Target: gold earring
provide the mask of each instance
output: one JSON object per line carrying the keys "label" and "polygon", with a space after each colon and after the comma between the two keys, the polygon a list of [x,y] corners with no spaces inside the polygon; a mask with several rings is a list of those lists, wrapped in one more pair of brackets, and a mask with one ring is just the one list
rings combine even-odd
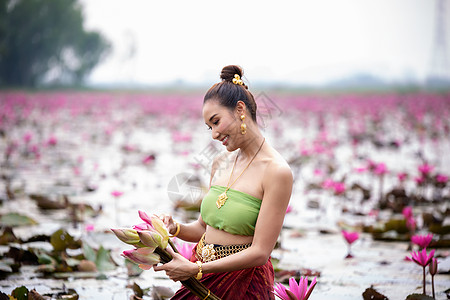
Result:
{"label": "gold earring", "polygon": [[244,123],[245,117],[245,116],[243,113],[240,118],[241,118],[242,122],[240,129],[241,129],[241,134],[244,135],[246,134],[246,124]]}

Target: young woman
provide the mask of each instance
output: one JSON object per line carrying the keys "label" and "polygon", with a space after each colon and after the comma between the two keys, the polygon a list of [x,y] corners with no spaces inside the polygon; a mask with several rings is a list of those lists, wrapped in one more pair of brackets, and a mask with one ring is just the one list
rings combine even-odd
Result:
{"label": "young woman", "polygon": [[[240,67],[232,65],[223,68],[220,76],[222,81],[212,86],[204,96],[203,117],[206,124],[212,132],[212,138],[222,143],[227,151],[215,159],[212,166],[209,190],[202,202],[200,216],[195,222],[188,224],[176,223],[170,215],[162,217],[170,233],[185,241],[198,242],[194,249],[192,259],[188,260],[178,254],[173,253],[174,259],[169,263],[159,266],[154,266],[154,271],[165,271],[169,278],[175,281],[185,280],[191,276],[196,277],[217,296],[223,299],[273,299],[274,271],[270,260],[270,256],[281,230],[285,214],[291,195],[293,179],[290,167],[277,151],[265,140],[258,127],[256,120],[257,106],[253,97],[241,79],[243,73]],[[183,286],[172,299],[194,299],[198,298]]]}

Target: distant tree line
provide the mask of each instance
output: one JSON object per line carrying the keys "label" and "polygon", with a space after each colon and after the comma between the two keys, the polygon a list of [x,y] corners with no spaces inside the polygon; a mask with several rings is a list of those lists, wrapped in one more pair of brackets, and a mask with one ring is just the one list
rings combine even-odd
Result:
{"label": "distant tree line", "polygon": [[29,87],[35,87],[47,82],[55,84],[81,84],[85,78],[102,59],[109,53],[110,43],[98,32],[85,30],[83,24],[83,16],[80,4],[75,0],[0,0],[0,86]]}

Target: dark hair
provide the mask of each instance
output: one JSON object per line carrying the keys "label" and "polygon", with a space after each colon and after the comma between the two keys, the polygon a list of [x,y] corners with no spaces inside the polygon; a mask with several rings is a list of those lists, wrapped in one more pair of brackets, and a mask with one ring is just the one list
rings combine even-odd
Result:
{"label": "dark hair", "polygon": [[228,65],[223,68],[221,72],[220,77],[222,81],[213,85],[207,92],[204,97],[204,103],[209,100],[212,99],[218,100],[220,104],[232,110],[236,107],[238,101],[243,101],[249,111],[254,122],[256,122],[256,114],[257,106],[253,96],[244,83],[241,85],[233,83],[233,79],[237,73],[242,80],[243,72],[242,68],[236,65]]}

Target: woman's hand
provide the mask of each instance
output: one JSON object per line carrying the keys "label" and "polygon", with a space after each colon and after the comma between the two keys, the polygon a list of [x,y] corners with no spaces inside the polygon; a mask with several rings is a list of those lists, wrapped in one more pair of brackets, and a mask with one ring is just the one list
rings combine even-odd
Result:
{"label": "woman's hand", "polygon": [[172,217],[173,216],[164,215],[164,214],[160,216],[160,218],[164,223],[168,230],[171,235],[175,234],[177,229],[177,226],[175,222]]}
{"label": "woman's hand", "polygon": [[173,259],[169,262],[165,264],[158,266],[155,265],[153,268],[156,271],[164,271],[169,278],[174,281],[182,281],[186,280],[190,277],[196,276],[198,272],[198,268],[197,264],[191,262],[179,254],[174,252],[171,248],[165,249],[172,255]]}

